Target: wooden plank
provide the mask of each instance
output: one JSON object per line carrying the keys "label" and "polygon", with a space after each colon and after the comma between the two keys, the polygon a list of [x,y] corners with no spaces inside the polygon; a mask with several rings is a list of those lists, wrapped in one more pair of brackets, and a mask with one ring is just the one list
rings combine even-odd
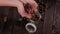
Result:
{"label": "wooden plank", "polygon": [[52,6],[49,8],[48,9],[45,13],[45,16],[43,29],[43,34],[52,34],[52,26],[54,22],[53,19],[53,17],[54,19],[53,14],[55,10],[55,6]]}
{"label": "wooden plank", "polygon": [[56,16],[55,20],[56,18],[55,30],[56,33],[54,34],[60,34],[60,0],[58,0],[56,3]]}

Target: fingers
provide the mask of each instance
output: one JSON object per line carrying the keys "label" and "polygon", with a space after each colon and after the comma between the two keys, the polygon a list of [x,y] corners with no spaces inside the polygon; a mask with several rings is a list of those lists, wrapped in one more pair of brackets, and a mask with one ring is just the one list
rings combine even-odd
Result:
{"label": "fingers", "polygon": [[32,10],[34,11],[38,11],[38,5],[34,0],[32,4],[31,2]]}
{"label": "fingers", "polygon": [[24,9],[23,3],[22,3],[18,1],[18,6],[17,4],[18,12],[22,17],[31,18],[32,17],[31,14],[26,13]]}
{"label": "fingers", "polygon": [[[21,14],[22,17],[31,18],[32,18],[32,14],[31,16],[30,12],[36,11],[34,12],[38,11],[37,7],[38,9],[38,4],[33,0],[21,0],[19,1],[20,3],[21,4],[17,3],[19,4],[18,7],[19,12],[18,10],[19,14]],[[29,14],[25,12],[23,4],[27,4],[27,3],[31,5],[32,9],[30,10],[28,10]]]}
{"label": "fingers", "polygon": [[33,0],[20,0],[22,3],[27,4],[27,3],[31,5],[33,11],[37,11],[38,4]]}
{"label": "fingers", "polygon": [[[37,7],[38,9],[38,4],[33,0],[19,0],[26,5],[27,3],[33,8],[27,11],[30,13],[33,13],[34,10],[34,12],[38,11]],[[27,16],[31,17],[32,15],[31,16],[27,15]]]}

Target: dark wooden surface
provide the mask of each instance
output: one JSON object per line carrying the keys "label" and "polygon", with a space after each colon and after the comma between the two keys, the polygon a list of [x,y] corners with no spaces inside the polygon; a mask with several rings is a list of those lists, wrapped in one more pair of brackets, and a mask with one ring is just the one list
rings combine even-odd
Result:
{"label": "dark wooden surface", "polygon": [[43,31],[43,34],[60,34],[60,0],[57,0],[55,5],[51,6],[46,12],[45,15],[45,19],[43,29],[44,27]]}
{"label": "dark wooden surface", "polygon": [[[0,10],[0,34],[60,34],[60,0],[57,0],[55,4],[54,2],[50,4],[50,7],[48,2],[47,4],[48,8],[48,10],[47,8],[45,14],[43,18],[45,19],[41,20],[43,19],[39,20],[36,24],[37,28],[37,31],[35,33],[31,33],[27,32],[25,28],[26,22],[24,19],[22,22],[18,21],[19,17],[20,18],[22,17],[19,15],[16,7],[2,7],[1,5]],[[5,23],[4,21],[4,17],[7,17],[7,21]],[[43,14],[42,13],[42,15],[43,15]]]}

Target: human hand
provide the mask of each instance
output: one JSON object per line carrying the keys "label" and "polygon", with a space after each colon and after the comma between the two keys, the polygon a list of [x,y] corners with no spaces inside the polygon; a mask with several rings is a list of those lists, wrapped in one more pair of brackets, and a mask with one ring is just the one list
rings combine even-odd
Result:
{"label": "human hand", "polygon": [[[34,0],[22,0],[22,2],[17,0],[0,0],[0,6],[14,6],[14,7],[17,7],[18,10],[18,12],[22,17],[26,17],[26,18],[32,18],[32,15],[30,13],[29,14],[25,12],[24,6],[23,3],[26,4],[28,3],[32,7],[32,10],[27,12],[33,12],[33,11],[37,11],[37,6],[38,6],[37,3]],[[22,2],[24,2],[22,3]]]}
{"label": "human hand", "polygon": [[[23,4],[27,6],[30,6],[30,9],[26,11],[28,11],[28,13],[29,13],[26,17],[28,18],[32,18],[32,14],[31,13],[38,11],[38,4],[34,0],[20,0]],[[29,17],[27,17],[28,15]],[[30,16],[29,15],[30,14]],[[27,4],[27,5],[26,4]],[[29,8],[29,7],[28,7]]]}

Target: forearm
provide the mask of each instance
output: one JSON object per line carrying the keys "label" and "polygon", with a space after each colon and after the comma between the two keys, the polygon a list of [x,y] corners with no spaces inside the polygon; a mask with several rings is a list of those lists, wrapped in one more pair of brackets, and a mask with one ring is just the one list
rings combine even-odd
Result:
{"label": "forearm", "polygon": [[15,1],[11,1],[7,0],[9,1],[4,0],[0,0],[0,6],[15,6],[16,8],[17,4]]}

